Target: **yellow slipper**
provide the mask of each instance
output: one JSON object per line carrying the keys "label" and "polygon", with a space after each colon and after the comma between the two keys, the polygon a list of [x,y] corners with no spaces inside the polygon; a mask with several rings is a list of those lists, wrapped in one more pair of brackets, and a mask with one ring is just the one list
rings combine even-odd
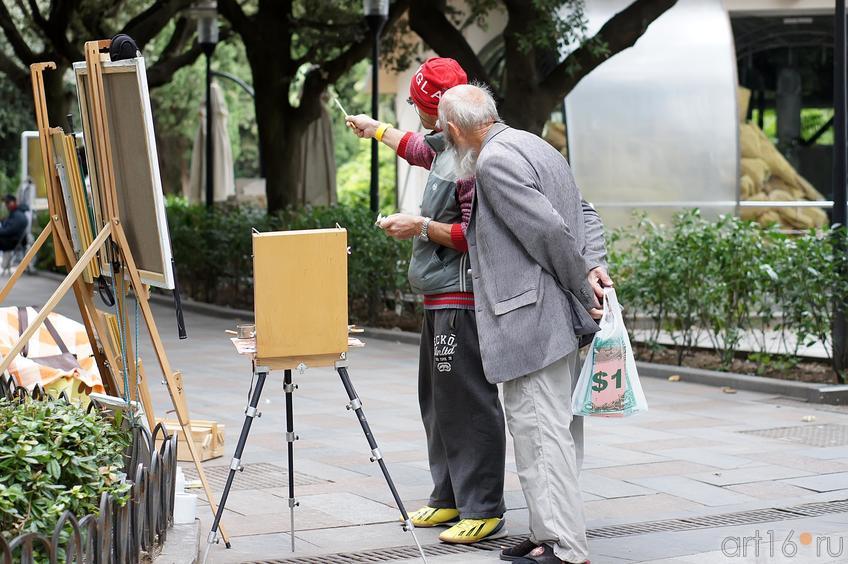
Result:
{"label": "yellow slipper", "polygon": [[440,534],[439,539],[444,542],[454,544],[470,544],[484,540],[498,539],[506,536],[507,532],[504,526],[506,522],[501,518],[488,518],[486,519],[463,519],[458,523]]}
{"label": "yellow slipper", "polygon": [[409,515],[414,526],[423,528],[439,526],[446,526],[453,525],[457,520],[459,516],[459,512],[455,509],[447,508],[436,508],[425,506]]}

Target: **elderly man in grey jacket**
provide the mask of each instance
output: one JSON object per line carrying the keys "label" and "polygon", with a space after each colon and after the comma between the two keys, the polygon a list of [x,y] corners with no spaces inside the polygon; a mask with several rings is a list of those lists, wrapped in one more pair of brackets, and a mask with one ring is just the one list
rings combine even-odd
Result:
{"label": "elderly man in grey jacket", "polygon": [[580,337],[599,330],[591,315],[600,307],[588,277],[593,265],[587,263],[586,231],[582,214],[581,197],[565,159],[545,141],[535,135],[500,124],[494,100],[486,90],[466,84],[446,91],[439,105],[439,120],[457,157],[460,178],[476,172],[477,190],[467,234],[473,277],[477,297],[476,310],[482,360],[487,379],[492,382],[502,382],[507,423],[514,440],[517,471],[528,506],[532,545],[505,551],[503,555],[523,564],[553,564],[585,562],[589,554],[578,474],[579,470],[574,439],[570,430],[572,380],[577,362]]}

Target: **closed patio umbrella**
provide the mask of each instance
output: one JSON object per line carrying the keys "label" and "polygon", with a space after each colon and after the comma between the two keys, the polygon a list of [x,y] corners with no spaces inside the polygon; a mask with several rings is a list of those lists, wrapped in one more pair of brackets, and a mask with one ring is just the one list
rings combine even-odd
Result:
{"label": "closed patio umbrella", "polygon": [[[213,119],[213,152],[214,202],[224,201],[235,194],[234,170],[232,153],[228,131],[228,112],[221,87],[214,81],[211,86]],[[199,124],[192,151],[190,178],[185,195],[191,202],[205,202],[206,173],[205,156],[206,130],[205,101],[198,112]]]}

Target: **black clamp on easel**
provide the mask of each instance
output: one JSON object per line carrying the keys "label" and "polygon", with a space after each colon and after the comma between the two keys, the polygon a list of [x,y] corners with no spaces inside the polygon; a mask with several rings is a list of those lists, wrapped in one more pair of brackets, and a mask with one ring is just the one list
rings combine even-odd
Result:
{"label": "black clamp on easel", "polygon": [[[258,411],[259,400],[267,378],[271,370],[284,370],[283,390],[286,398],[286,433],[288,472],[288,504],[290,511],[290,532],[292,553],[295,549],[295,528],[294,524],[295,508],[300,505],[295,496],[294,469],[294,442],[299,439],[294,430],[293,405],[293,392],[299,388],[292,380],[292,368],[274,368],[264,365],[258,365],[254,358],[253,365],[253,373],[255,384],[249,396],[249,402],[245,412],[245,420],[235,450],[225,485],[209,535],[202,562],[205,564],[212,545],[217,543],[219,526],[236,473],[243,470],[242,459],[244,449],[253,420],[262,416]],[[355,390],[349,374],[346,353],[342,353],[331,365],[338,374],[349,399],[346,409],[354,411],[370,448],[372,462],[377,462],[403,518],[403,529],[411,533],[422,560],[426,564],[426,556],[414,530],[414,526],[402,501],[375,439],[362,407],[362,402]],[[240,354],[252,354],[255,350],[254,339],[232,339]],[[301,376],[308,367],[301,361],[296,367]]]}

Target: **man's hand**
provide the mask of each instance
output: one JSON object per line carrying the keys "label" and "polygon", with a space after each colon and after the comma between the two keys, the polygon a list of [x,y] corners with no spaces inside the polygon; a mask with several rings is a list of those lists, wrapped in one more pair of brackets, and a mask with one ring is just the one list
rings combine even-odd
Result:
{"label": "man's hand", "polygon": [[397,213],[382,219],[378,226],[383,229],[386,235],[399,240],[406,240],[414,237],[420,235],[424,218],[407,214]]}
{"label": "man's hand", "polygon": [[[602,303],[604,295],[603,288],[613,286],[613,282],[603,267],[596,267],[588,273],[588,281],[594,292],[600,306],[602,306]],[[589,311],[594,319],[599,320],[603,315],[603,310],[598,308],[594,308]]]}
{"label": "man's hand", "polygon": [[360,138],[373,138],[380,124],[380,122],[364,114],[346,116],[346,125],[351,128],[354,133]]}

